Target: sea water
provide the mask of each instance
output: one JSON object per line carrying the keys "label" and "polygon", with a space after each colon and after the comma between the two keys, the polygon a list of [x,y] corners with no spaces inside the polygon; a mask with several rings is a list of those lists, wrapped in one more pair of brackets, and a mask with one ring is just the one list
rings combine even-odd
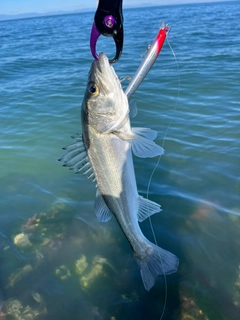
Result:
{"label": "sea water", "polygon": [[[133,126],[148,127],[158,132],[157,144],[164,145],[165,153],[157,164],[158,159],[134,159],[138,188],[141,195],[146,196],[150,176],[156,165],[149,189],[148,198],[161,204],[163,211],[151,218],[158,245],[178,256],[180,260],[178,272],[166,278],[167,288],[163,277],[159,277],[154,287],[148,293],[144,289],[139,271],[128,243],[114,219],[106,224],[99,224],[94,215],[95,185],[82,176],[63,168],[57,160],[65,153],[61,148],[73,142],[71,136],[81,132],[80,110],[92,58],[89,47],[89,41],[94,12],[6,21],[0,22],[0,248],[0,275],[1,317],[20,319],[132,320],[159,319],[164,310],[163,319],[187,319],[234,320],[240,317],[240,96],[239,86],[240,64],[239,2],[215,3],[124,9],[124,49],[120,60],[113,66],[120,78],[133,76],[143,58],[147,47],[154,39],[162,21],[170,25],[171,29],[168,40],[177,58],[176,59],[166,41],[157,61],[133,97],[137,101],[138,113],[132,121]],[[99,37],[97,52],[103,51],[111,58],[116,53],[112,38]],[[148,220],[140,224],[148,240],[155,241]]]}

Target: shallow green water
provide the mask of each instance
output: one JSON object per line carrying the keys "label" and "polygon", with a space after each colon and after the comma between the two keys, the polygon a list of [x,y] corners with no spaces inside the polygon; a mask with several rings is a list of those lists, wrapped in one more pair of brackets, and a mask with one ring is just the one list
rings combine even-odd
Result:
{"label": "shallow green water", "polygon": [[[93,209],[95,186],[84,178],[63,168],[57,160],[64,152],[61,148],[72,142],[70,136],[80,131],[80,109],[91,60],[88,42],[94,13],[80,14],[0,22],[0,121],[1,125],[0,146],[1,169],[0,174],[0,264],[1,316],[10,319],[117,319],[160,319],[166,295],[164,280],[161,276],[149,294],[144,290],[139,271],[129,246],[115,220],[101,226],[95,219]],[[124,53],[115,68],[119,77],[132,76],[139,64],[147,46],[154,39],[161,20],[172,25],[169,40],[177,56],[179,70],[166,43],[153,68],[134,96],[138,103],[139,113],[133,121],[133,126],[146,126],[158,131],[158,144],[164,144],[165,153],[155,171],[150,185],[149,198],[161,204],[163,211],[151,218],[158,244],[180,257],[179,272],[167,277],[167,303],[163,319],[239,319],[240,291],[240,238],[239,109],[239,65],[240,41],[238,23],[239,2],[202,4],[125,10],[125,38]],[[139,193],[146,196],[148,181],[158,159],[134,159]],[[102,38],[98,49],[111,55],[113,48],[111,39]],[[153,242],[153,237],[149,221],[140,224],[145,236]]]}

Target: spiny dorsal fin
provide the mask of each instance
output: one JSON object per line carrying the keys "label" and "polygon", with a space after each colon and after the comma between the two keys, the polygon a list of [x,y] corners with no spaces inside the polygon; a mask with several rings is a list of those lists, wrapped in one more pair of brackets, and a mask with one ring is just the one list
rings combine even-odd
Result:
{"label": "spiny dorsal fin", "polygon": [[75,143],[72,144],[63,148],[63,149],[67,151],[68,152],[59,159],[59,160],[62,164],[62,165],[67,167],[71,170],[74,170],[75,174],[80,172],[90,178],[94,181],[95,181],[95,177],[89,160],[82,140],[82,136],[78,135],[77,137],[73,137],[71,138],[75,139]]}

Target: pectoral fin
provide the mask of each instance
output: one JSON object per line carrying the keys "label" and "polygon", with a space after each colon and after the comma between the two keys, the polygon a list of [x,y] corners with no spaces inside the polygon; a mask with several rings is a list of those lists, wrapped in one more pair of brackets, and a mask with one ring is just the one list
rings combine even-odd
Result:
{"label": "pectoral fin", "polygon": [[[155,131],[145,128],[136,128],[138,129],[133,129],[133,132],[129,133],[121,132],[114,132],[120,139],[125,140],[131,143],[133,153],[138,157],[143,158],[150,158],[161,155],[164,153],[164,149],[156,144],[156,143],[152,141],[154,136],[156,135]],[[138,132],[138,134],[135,134],[134,130]],[[146,138],[144,137],[148,137],[148,139]]]}
{"label": "pectoral fin", "polygon": [[63,148],[63,150],[66,150],[67,152],[66,154],[62,156],[59,160],[62,164],[62,165],[67,167],[71,170],[74,170],[75,174],[80,172],[95,181],[95,177],[85,149],[84,144],[82,140],[82,136],[78,135],[77,137],[73,137],[71,138],[75,139],[75,143],[72,144]]}
{"label": "pectoral fin", "polygon": [[133,127],[132,130],[133,133],[137,135],[145,137],[147,139],[152,140],[152,141],[156,139],[157,135],[157,132],[156,131],[149,128],[137,127]]}
{"label": "pectoral fin", "polygon": [[98,221],[101,222],[106,222],[110,220],[112,216],[112,213],[107,206],[104,199],[103,198],[98,189],[97,189],[95,202],[94,207],[95,213]]}
{"label": "pectoral fin", "polygon": [[156,144],[156,143],[143,137],[142,137],[135,135],[135,140],[134,138],[131,142],[132,148],[133,153],[138,157],[143,158],[150,158],[161,155],[164,153],[164,149]]}
{"label": "pectoral fin", "polygon": [[155,213],[162,211],[160,205],[156,203],[141,196],[139,196],[138,201],[139,201],[138,216],[138,221],[141,222],[145,220],[147,218]]}

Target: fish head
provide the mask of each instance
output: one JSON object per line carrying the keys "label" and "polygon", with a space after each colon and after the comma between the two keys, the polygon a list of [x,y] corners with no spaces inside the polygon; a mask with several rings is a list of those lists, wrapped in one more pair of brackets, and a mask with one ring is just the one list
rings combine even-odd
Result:
{"label": "fish head", "polygon": [[91,67],[88,78],[88,82],[82,106],[82,112],[84,121],[86,122],[99,133],[108,133],[112,132],[121,126],[121,124],[126,117],[128,117],[129,109],[128,100],[123,90],[120,82],[113,68],[110,64],[107,57],[104,53],[100,53],[99,60],[94,60]]}

